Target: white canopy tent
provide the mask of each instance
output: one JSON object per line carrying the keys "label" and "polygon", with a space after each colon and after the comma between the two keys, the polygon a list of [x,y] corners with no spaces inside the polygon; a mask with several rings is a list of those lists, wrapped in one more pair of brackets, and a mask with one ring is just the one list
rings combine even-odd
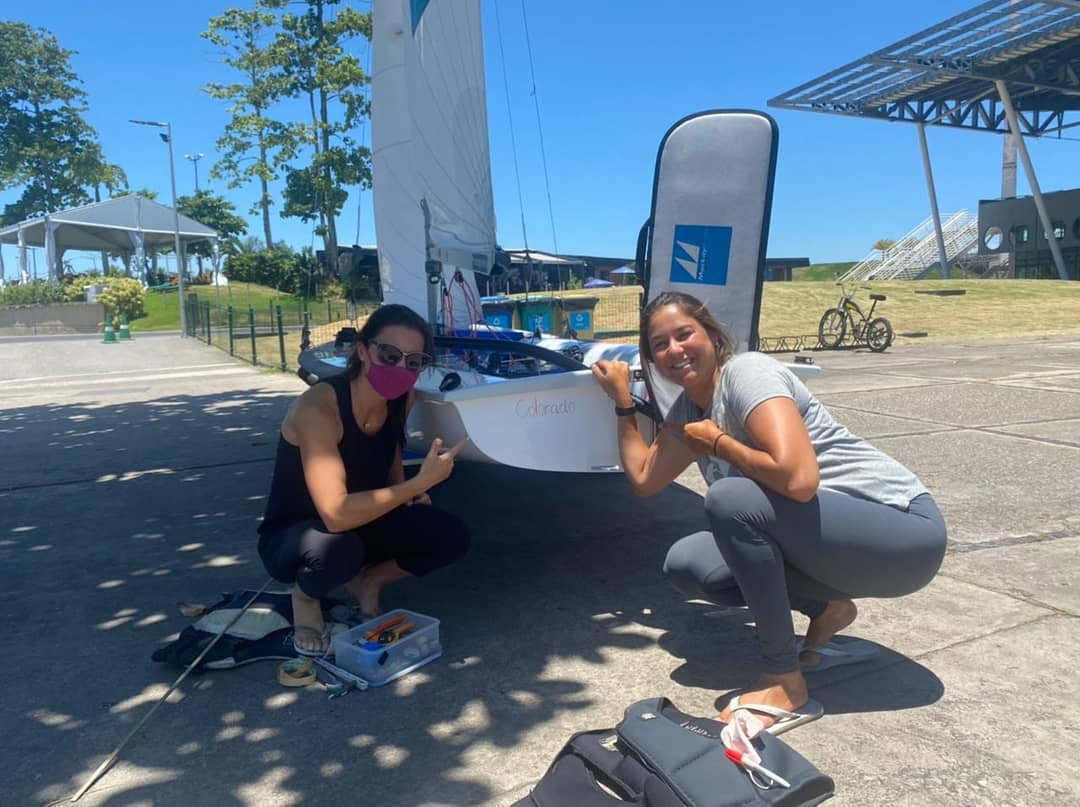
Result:
{"label": "white canopy tent", "polygon": [[[17,244],[20,275],[24,282],[27,278],[27,246],[44,247],[49,279],[59,278],[64,252],[68,250],[108,251],[134,255],[142,273],[145,265],[143,257],[148,249],[174,248],[174,217],[172,208],[140,196],[130,195],[25,220],[0,230],[0,244]],[[190,244],[205,241],[217,242],[217,231],[183,215],[179,215],[179,237],[182,251]],[[215,247],[215,275],[217,268],[217,251]]]}

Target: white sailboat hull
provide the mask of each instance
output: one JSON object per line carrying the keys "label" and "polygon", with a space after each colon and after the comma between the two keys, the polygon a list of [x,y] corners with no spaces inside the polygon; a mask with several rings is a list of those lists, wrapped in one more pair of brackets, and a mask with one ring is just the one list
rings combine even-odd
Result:
{"label": "white sailboat hull", "polygon": [[[418,453],[427,451],[433,438],[441,438],[447,446],[469,437],[461,458],[535,470],[558,472],[621,472],[614,407],[588,370],[519,378],[509,381],[489,380],[443,393],[436,388],[445,371],[426,372],[417,388],[417,402],[407,430],[409,448]],[[648,418],[639,414],[638,427],[650,442],[655,424]]]}
{"label": "white sailboat hull", "polygon": [[[468,437],[461,459],[533,470],[572,473],[621,472],[614,406],[588,369],[506,378],[467,369],[438,366],[423,371],[416,387],[417,399],[406,427],[407,448],[416,454],[425,454],[436,437],[449,447]],[[602,359],[626,361],[634,371],[641,368],[636,346],[601,342],[581,342],[551,337],[539,340],[537,346],[557,351],[572,345],[581,350],[586,366]],[[306,351],[301,355],[302,374],[309,383],[343,372],[351,341],[336,349],[332,344]],[[650,444],[659,427],[649,416],[637,415],[638,430]],[[791,364],[786,366],[804,381],[821,373],[816,365]],[[632,394],[643,400],[648,397],[643,381],[632,382]],[[450,375],[459,386],[441,391]]]}

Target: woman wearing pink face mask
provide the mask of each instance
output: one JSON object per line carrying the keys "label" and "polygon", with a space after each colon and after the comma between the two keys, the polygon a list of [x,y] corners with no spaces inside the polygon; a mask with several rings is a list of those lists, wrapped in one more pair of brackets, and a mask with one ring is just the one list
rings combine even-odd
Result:
{"label": "woman wearing pink face mask", "polygon": [[374,311],[358,334],[356,348],[344,374],[313,385],[291,406],[282,425],[269,497],[259,533],[259,553],[268,572],[280,582],[293,583],[294,648],[303,655],[322,655],[329,649],[329,636],[322,615],[321,600],[340,585],[355,597],[366,617],[379,614],[379,594],[384,585],[411,575],[422,576],[454,561],[466,553],[469,537],[464,523],[455,516],[431,506],[427,491],[449,477],[463,442],[446,451],[437,438],[415,477],[405,481],[401,457],[406,419],[414,398],[412,390],[422,368],[432,361],[434,346],[431,328],[418,314],[403,305],[385,305]]}

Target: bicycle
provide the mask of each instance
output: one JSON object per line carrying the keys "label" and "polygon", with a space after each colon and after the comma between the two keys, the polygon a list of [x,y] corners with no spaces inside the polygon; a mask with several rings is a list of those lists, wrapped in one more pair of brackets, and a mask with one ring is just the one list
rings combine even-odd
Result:
{"label": "bicycle", "polygon": [[848,327],[854,344],[865,344],[874,352],[884,352],[892,343],[895,336],[891,323],[884,317],[874,317],[874,311],[878,303],[887,300],[886,295],[870,293],[869,297],[873,301],[869,312],[865,313],[854,299],[854,291],[850,292],[841,284],[842,291],[840,299],[836,307],[828,309],[823,315],[818,325],[818,336],[820,344],[826,348],[838,348],[848,335]]}

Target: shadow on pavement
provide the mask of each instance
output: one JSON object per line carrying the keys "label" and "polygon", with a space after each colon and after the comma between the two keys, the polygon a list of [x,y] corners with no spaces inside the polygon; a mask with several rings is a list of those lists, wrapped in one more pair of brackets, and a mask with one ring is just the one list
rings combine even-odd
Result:
{"label": "shadow on pavement", "polygon": [[[405,606],[441,619],[444,658],[390,686],[329,701],[319,686],[297,691],[278,688],[272,661],[188,679],[82,803],[123,805],[142,798],[160,803],[248,804],[273,796],[276,803],[481,804],[536,777],[512,767],[523,749],[547,760],[581,723],[574,714],[597,706],[597,695],[621,712],[637,682],[627,654],[663,668],[642,670],[642,680],[719,690],[744,684],[752,674],[753,634],[740,617],[709,619],[700,605],[686,605],[661,577],[660,566],[671,541],[704,525],[699,496],[675,486],[647,501],[633,496],[621,476],[568,476],[459,464],[450,480],[432,493],[435,504],[461,514],[473,528],[473,549],[463,561],[424,580],[409,580],[385,592],[384,607]],[[189,623],[174,608],[178,601],[212,602],[224,591],[259,587],[266,577],[255,551],[255,529],[268,488],[278,424],[291,397],[255,389],[110,406],[49,406],[0,410],[0,429],[11,453],[0,478],[0,603],[18,659],[3,671],[5,726],[0,748],[10,765],[4,800],[29,804],[70,795],[155,702],[179,672],[150,662],[151,653]],[[892,684],[850,695],[840,682],[821,693],[829,712],[903,708],[931,701],[928,670],[898,657],[879,674],[897,676]]]}

